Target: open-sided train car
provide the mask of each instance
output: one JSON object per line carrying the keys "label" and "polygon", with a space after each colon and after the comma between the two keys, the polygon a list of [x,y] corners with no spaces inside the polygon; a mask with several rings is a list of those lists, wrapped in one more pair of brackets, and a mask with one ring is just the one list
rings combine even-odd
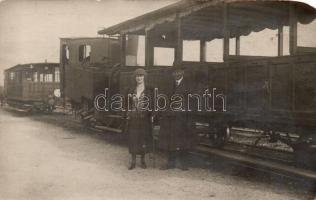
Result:
{"label": "open-sided train car", "polygon": [[[281,142],[292,148],[297,162],[304,165],[315,165],[316,161],[315,149],[316,145],[316,48],[308,46],[299,46],[302,35],[298,34],[298,28],[309,25],[315,26],[316,9],[304,3],[289,1],[217,1],[213,0],[193,1],[184,0],[172,5],[105,29],[97,33],[110,36],[119,35],[121,43],[121,55],[125,53],[126,37],[130,35],[145,35],[145,66],[148,71],[149,77],[154,87],[162,88],[161,91],[169,90],[171,81],[170,70],[172,66],[158,66],[155,62],[155,56],[157,48],[172,49],[174,61],[185,66],[193,90],[198,92],[215,88],[219,92],[225,95],[226,108],[224,109],[223,100],[215,104],[212,111],[191,112],[191,117],[194,122],[208,123],[207,133],[211,143],[221,147],[229,138],[229,131],[232,127],[251,128],[260,130],[261,138],[269,138],[268,142]],[[255,33],[267,30],[274,30],[275,41],[275,55],[262,55],[250,56],[241,54],[241,41]],[[199,60],[187,63],[183,58],[185,41],[197,41],[199,45]],[[214,51],[222,52],[222,61],[207,62],[207,43],[218,39],[223,44]],[[133,67],[126,66],[125,56],[121,56],[120,90],[126,89]],[[308,38],[315,46],[315,27]],[[253,53],[260,50],[261,46],[252,49]],[[255,42],[246,40],[245,45]],[[266,41],[259,37],[260,42]],[[288,42],[284,39],[288,37]]]}
{"label": "open-sided train car", "polygon": [[13,107],[24,110],[29,111],[34,111],[38,110],[45,111],[51,111],[55,108],[55,104],[58,97],[60,97],[60,78],[59,63],[31,63],[29,64],[21,64],[5,70],[4,89],[5,96],[7,104]]}

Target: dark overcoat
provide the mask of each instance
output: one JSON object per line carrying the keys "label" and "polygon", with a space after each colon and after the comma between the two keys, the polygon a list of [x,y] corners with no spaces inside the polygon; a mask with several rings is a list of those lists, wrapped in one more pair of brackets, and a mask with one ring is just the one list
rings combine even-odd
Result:
{"label": "dark overcoat", "polygon": [[136,105],[137,105],[137,101],[143,100],[144,96],[148,97],[151,104],[152,98],[152,90],[149,88],[147,86],[139,99],[131,98],[130,97],[128,101],[128,94],[136,94],[135,88],[128,89],[128,91],[126,94],[126,105],[128,105],[127,109],[126,116],[128,119],[127,129],[128,137],[128,142],[129,152],[132,154],[143,154],[151,150],[152,144],[152,133],[151,118],[152,112],[139,109]]}
{"label": "dark overcoat", "polygon": [[170,151],[174,151],[189,150],[193,148],[195,144],[195,137],[191,129],[191,125],[188,114],[187,109],[187,96],[189,92],[189,88],[187,84],[183,78],[179,86],[176,86],[176,84],[174,81],[173,89],[170,96],[177,94],[182,96],[184,101],[183,102],[183,109],[186,111],[171,111],[169,106],[168,111],[162,113],[162,118],[160,122],[159,143],[159,148],[163,150]]}

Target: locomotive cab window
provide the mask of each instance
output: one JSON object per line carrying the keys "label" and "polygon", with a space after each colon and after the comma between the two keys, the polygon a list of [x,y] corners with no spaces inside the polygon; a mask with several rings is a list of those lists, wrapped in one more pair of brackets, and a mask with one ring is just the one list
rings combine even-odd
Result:
{"label": "locomotive cab window", "polygon": [[63,45],[62,48],[62,59],[63,63],[68,63],[69,59],[69,47],[67,45]]}
{"label": "locomotive cab window", "polygon": [[91,47],[90,45],[80,45],[79,48],[79,61],[82,62],[88,62],[90,61]]}

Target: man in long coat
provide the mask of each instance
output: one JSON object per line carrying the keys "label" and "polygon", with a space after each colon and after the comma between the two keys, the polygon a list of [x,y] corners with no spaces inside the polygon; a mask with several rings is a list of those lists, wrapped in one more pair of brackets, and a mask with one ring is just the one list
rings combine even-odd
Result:
{"label": "man in long coat", "polygon": [[[176,160],[178,159],[180,164],[179,168],[183,170],[188,170],[186,162],[186,158],[189,150],[193,148],[195,142],[195,138],[191,130],[190,131],[190,126],[187,109],[187,97],[189,90],[188,83],[184,79],[184,70],[180,65],[176,65],[173,70],[172,74],[174,78],[174,82],[171,94],[174,98],[169,107],[163,114],[162,119],[160,123],[161,127],[159,135],[159,148],[167,152],[168,156],[168,162],[165,166],[161,167],[162,170],[171,169],[176,167]],[[180,105],[180,97],[183,97],[182,102]],[[182,109],[171,109],[174,108],[178,108],[182,106]]]}

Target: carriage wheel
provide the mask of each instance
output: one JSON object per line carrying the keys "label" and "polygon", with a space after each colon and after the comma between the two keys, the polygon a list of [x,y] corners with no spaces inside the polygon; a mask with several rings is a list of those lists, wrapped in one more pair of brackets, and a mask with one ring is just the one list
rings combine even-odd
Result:
{"label": "carriage wheel", "polygon": [[214,133],[210,134],[210,137],[211,145],[218,148],[222,148],[225,144],[230,136],[230,134],[231,130],[229,126],[220,126],[222,127],[218,127],[214,128],[216,129]]}

